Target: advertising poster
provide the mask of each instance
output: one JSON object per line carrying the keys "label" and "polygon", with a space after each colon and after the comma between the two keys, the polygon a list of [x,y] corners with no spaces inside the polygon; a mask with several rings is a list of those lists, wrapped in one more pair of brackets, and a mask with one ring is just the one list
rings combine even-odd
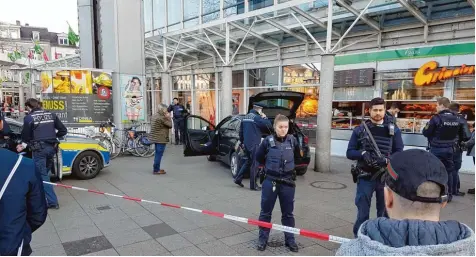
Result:
{"label": "advertising poster", "polygon": [[141,121],[145,120],[144,88],[143,81],[145,84],[144,76],[128,75],[121,75],[120,79],[121,87],[121,100],[122,116],[121,120],[126,123],[128,122]]}
{"label": "advertising poster", "polygon": [[[113,114],[112,95],[112,74],[108,72],[84,70],[56,70],[52,71],[45,71],[41,73],[42,95],[43,108],[56,114],[65,125],[74,127],[83,126],[97,125],[111,119]],[[53,75],[50,78],[49,74]]]}

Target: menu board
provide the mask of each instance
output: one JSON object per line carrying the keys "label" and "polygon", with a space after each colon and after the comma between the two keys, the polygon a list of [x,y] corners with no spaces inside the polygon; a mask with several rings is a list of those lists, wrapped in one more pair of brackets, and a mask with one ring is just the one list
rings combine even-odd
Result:
{"label": "menu board", "polygon": [[368,68],[366,69],[357,69],[351,70],[335,71],[334,76],[334,87],[339,87],[362,86],[373,86],[374,74],[374,68]]}
{"label": "menu board", "polygon": [[41,75],[42,81],[42,101],[43,109],[55,113],[66,126],[86,126],[103,123],[108,121],[108,119],[112,119],[113,110],[112,99],[112,84],[111,73],[99,71],[79,70],[56,70],[54,71],[43,71]]}

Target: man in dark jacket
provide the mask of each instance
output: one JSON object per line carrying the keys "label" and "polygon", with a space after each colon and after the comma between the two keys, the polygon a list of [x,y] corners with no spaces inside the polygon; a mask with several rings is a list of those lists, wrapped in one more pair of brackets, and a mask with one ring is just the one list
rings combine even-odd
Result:
{"label": "man in dark jacket", "polygon": [[460,125],[458,134],[456,142],[455,142],[453,158],[454,165],[452,195],[460,196],[464,196],[466,194],[459,191],[460,188],[459,171],[462,165],[463,146],[463,142],[468,141],[471,137],[471,131],[469,130],[469,126],[464,115],[459,112],[460,105],[457,103],[451,103],[449,107],[450,111],[454,112],[457,116]]}
{"label": "man in dark jacket", "polygon": [[[370,101],[370,119],[364,121],[367,128],[362,124],[354,129],[349,142],[346,154],[348,159],[357,161],[357,166],[355,170],[359,173],[354,175],[354,182],[357,182],[357,186],[355,202],[358,212],[356,221],[353,230],[355,238],[360,225],[364,222],[369,219],[372,195],[375,191],[376,198],[377,216],[381,217],[385,215],[384,196],[383,186],[378,175],[385,170],[389,156],[393,153],[403,151],[404,146],[400,130],[394,123],[385,118],[385,101],[381,98],[375,98]],[[375,147],[370,136],[374,138],[376,146]]]}
{"label": "man in dark jacket", "polygon": [[185,143],[184,142],[184,121],[185,115],[187,112],[184,106],[180,103],[178,98],[174,98],[173,100],[173,104],[170,105],[167,110],[168,112],[172,112],[173,110],[173,121],[174,125],[175,143],[176,145]]}
{"label": "man in dark jacket", "polygon": [[47,207],[45,194],[43,190],[42,180],[40,174],[35,171],[35,165],[31,159],[19,157],[19,155],[11,151],[4,149],[0,149],[0,160],[2,160],[2,165],[0,165],[0,186],[2,189],[0,193],[0,256],[10,255],[30,255],[32,252],[30,245],[32,234],[37,229],[45,222],[47,215]]}
{"label": "man in dark jacket", "polygon": [[379,218],[367,221],[360,227],[357,239],[351,240],[342,244],[335,255],[370,256],[395,255],[402,256],[417,255],[440,256],[453,256],[457,255],[470,256],[475,256],[475,241],[474,232],[466,225],[454,220],[440,221],[440,213],[447,201],[447,179],[448,175],[443,164],[432,154],[420,149],[410,149],[393,155],[388,166],[388,173],[384,176],[385,186],[385,206],[390,218]]}

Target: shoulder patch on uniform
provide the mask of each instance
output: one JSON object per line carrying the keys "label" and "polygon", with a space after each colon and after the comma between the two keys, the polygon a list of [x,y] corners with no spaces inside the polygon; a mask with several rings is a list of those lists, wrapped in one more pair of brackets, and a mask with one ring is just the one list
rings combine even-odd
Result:
{"label": "shoulder patch on uniform", "polygon": [[429,123],[427,123],[425,127],[424,128],[424,129],[428,129],[429,127]]}

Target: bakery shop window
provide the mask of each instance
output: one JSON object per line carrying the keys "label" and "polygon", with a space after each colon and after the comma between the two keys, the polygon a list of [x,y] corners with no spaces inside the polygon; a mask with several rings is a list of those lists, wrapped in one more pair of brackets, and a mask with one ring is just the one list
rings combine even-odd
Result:
{"label": "bakery shop window", "polygon": [[475,99],[475,79],[474,75],[470,76],[463,76],[455,78],[454,91],[453,99],[458,100],[467,100],[474,101]]}
{"label": "bakery shop window", "polygon": [[295,65],[287,66],[283,67],[283,86],[311,85],[319,84],[319,72],[316,67],[312,64],[307,65]]}
{"label": "bakery shop window", "polygon": [[429,85],[423,86],[416,86],[413,81],[416,71],[406,71],[402,72],[388,72],[382,73],[380,78],[382,87],[383,95],[384,100],[435,100],[439,97],[442,97],[444,94],[444,82],[439,82],[433,83]]}

